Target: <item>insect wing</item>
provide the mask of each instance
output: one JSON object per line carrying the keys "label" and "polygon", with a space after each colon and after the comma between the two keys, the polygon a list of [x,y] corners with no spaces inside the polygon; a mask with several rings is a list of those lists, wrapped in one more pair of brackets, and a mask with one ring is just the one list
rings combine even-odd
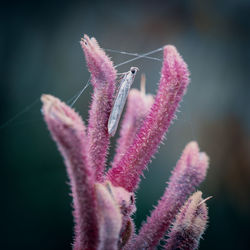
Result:
{"label": "insect wing", "polygon": [[120,87],[116,98],[110,115],[108,123],[108,133],[113,137],[117,129],[121,115],[125,105],[128,94],[129,93],[130,85],[126,78],[125,79],[125,80],[121,82],[121,86]]}

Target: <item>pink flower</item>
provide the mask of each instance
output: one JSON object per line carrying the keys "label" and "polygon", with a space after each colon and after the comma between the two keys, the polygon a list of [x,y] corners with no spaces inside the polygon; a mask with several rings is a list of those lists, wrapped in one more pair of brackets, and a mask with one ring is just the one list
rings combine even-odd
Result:
{"label": "pink flower", "polygon": [[[96,40],[85,35],[81,42],[91,76],[91,82],[94,89],[89,115],[89,121],[87,129],[82,120],[76,112],[58,99],[49,95],[42,95],[43,106],[42,111],[49,130],[58,147],[64,159],[70,181],[73,199],[75,226],[74,250],[89,249],[154,249],[164,237],[173,222],[174,224],[165,247],[170,250],[172,245],[180,247],[188,245],[186,249],[191,249],[198,246],[199,239],[205,228],[207,220],[206,205],[202,201],[200,192],[196,193],[185,203],[186,199],[193,193],[198,185],[204,180],[208,166],[208,158],[205,153],[201,153],[196,142],[189,143],[186,147],[172,174],[165,192],[158,204],[142,227],[138,234],[135,233],[133,220],[131,216],[135,211],[135,191],[139,184],[141,175],[163,139],[173,119],[178,106],[185,92],[189,82],[189,74],[186,64],[173,46],[165,46],[161,76],[157,94],[155,98],[150,95],[146,95],[143,86],[141,91],[132,89],[128,97],[128,101],[116,149],[116,154],[108,172],[105,171],[110,138],[107,127],[109,117],[114,99],[116,84],[116,71],[110,59],[99,46]],[[142,87],[145,80],[142,79]],[[184,236],[181,240],[179,235]],[[189,234],[184,231],[188,230]]]}
{"label": "pink flower", "polygon": [[201,197],[202,193],[198,191],[191,196],[182,207],[180,211],[177,215],[169,236],[165,249],[167,250],[176,249],[180,249],[193,250],[198,248],[199,241],[206,227],[208,217],[207,212],[207,208],[205,202]]}

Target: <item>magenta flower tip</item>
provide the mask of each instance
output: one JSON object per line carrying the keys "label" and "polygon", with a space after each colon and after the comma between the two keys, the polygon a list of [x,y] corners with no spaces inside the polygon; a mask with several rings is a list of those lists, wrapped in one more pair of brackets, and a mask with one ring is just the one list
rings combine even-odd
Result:
{"label": "magenta flower tip", "polygon": [[186,146],[180,159],[173,173],[173,177],[176,176],[174,173],[185,171],[188,165],[188,167],[189,171],[194,171],[196,174],[196,179],[192,179],[195,183],[193,184],[199,183],[205,178],[206,174],[209,164],[209,159],[207,155],[203,152],[199,152],[199,147],[197,143],[197,142],[192,141]]}
{"label": "magenta flower tip", "polygon": [[46,94],[42,95],[41,100],[43,102],[43,106],[42,110],[43,114],[48,121],[54,122],[59,124],[61,122],[70,127],[73,127],[77,125],[83,126],[82,120],[81,119],[79,115],[62,102],[57,98],[54,97],[50,95],[44,95]]}
{"label": "magenta flower tip", "polygon": [[80,43],[83,49],[86,59],[89,70],[91,74],[92,80],[92,84],[95,85],[93,86],[98,88],[110,82],[114,84],[114,82],[116,78],[116,71],[114,67],[113,68],[113,63],[110,59],[105,53],[103,49],[101,49],[98,43],[95,38],[91,38],[91,39],[86,35],[83,36],[85,37],[81,39]]}

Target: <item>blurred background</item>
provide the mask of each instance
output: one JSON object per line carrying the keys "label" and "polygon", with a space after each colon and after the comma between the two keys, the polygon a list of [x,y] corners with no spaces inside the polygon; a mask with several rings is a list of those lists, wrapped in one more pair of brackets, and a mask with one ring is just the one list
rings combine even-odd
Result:
{"label": "blurred background", "polygon": [[[250,249],[249,229],[250,217],[250,121],[250,2],[246,0],[234,1],[230,0],[156,1],[62,1],[2,1],[0,12],[0,64],[1,78],[0,82],[1,106],[0,124],[1,156],[1,238],[1,249],[71,249],[73,222],[67,175],[60,155],[48,132],[40,112],[41,104],[39,99],[42,93],[50,93],[66,101],[76,94],[86,83],[89,76],[82,51],[79,44],[80,39],[85,33],[96,38],[102,47],[122,51],[141,53],[147,52],[167,44],[175,45],[189,66],[191,73],[191,83],[182,103],[178,117],[168,131],[167,138],[149,167],[137,193],[137,209],[135,220],[138,228],[157,202],[164,190],[171,171],[185,146],[190,140],[197,140],[201,149],[209,154],[211,162],[207,177],[199,189],[203,191],[204,197],[212,195],[213,199],[208,201],[210,219],[208,228],[200,245],[200,249]],[[145,72],[147,80],[147,92],[156,93],[161,63],[147,59],[141,59],[118,68],[120,72],[126,72],[132,65],[140,68],[134,87],[139,88],[140,73]],[[88,87],[76,104],[75,109],[87,120],[92,88]],[[109,52],[116,65],[132,57]],[[113,139],[110,160],[114,151]],[[154,57],[162,58],[161,52]]]}

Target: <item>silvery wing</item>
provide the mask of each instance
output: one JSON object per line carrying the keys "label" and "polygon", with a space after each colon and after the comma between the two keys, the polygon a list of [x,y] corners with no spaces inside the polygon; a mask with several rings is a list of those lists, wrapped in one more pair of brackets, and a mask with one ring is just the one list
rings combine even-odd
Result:
{"label": "silvery wing", "polygon": [[129,85],[125,79],[121,84],[121,85],[114,103],[109,119],[108,124],[108,133],[112,136],[114,136],[116,132],[119,122],[121,115],[125,105],[126,101],[130,88],[130,83]]}

